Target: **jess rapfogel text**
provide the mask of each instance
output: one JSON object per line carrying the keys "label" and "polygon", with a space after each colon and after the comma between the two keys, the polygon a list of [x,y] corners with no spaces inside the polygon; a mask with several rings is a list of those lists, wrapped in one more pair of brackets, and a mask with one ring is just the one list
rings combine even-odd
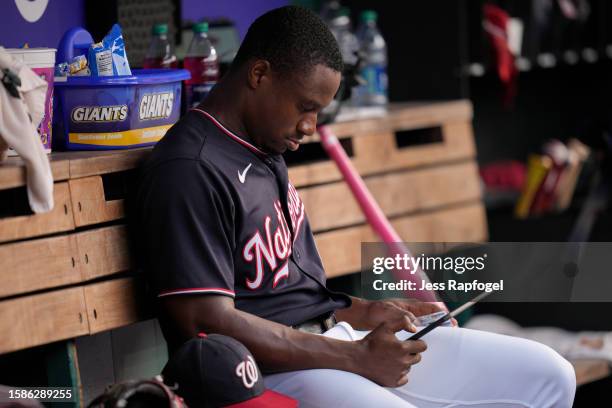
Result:
{"label": "jess rapfogel text", "polygon": [[481,291],[489,292],[496,291],[504,291],[504,279],[493,282],[483,282],[475,279],[469,282],[464,282],[450,279],[445,282],[429,282],[421,279],[420,283],[406,280],[401,280],[397,282],[385,282],[381,280],[377,280],[373,281],[372,286],[375,291],[458,291],[462,292]]}

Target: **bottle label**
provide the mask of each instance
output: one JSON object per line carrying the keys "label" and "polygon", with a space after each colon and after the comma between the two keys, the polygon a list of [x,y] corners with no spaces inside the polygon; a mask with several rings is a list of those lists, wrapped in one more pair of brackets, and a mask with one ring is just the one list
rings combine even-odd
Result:
{"label": "bottle label", "polygon": [[367,83],[362,86],[360,91],[368,95],[381,95],[386,97],[388,86],[388,79],[385,65],[380,64],[369,64],[362,67],[360,73]]}
{"label": "bottle label", "polygon": [[188,108],[192,108],[197,106],[201,102],[202,102],[207,95],[216,83],[216,81],[210,81],[206,82],[197,84],[186,84],[185,87],[187,106]]}

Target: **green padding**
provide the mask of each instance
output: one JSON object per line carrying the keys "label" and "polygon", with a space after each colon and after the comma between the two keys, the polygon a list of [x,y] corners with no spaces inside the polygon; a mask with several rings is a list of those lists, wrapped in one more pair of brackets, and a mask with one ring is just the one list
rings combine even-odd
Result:
{"label": "green padding", "polygon": [[45,406],[58,408],[77,407],[81,407],[81,386],[77,360],[76,347],[74,340],[68,340],[68,341],[56,343],[46,346],[46,358],[48,385],[50,387],[71,387],[75,396],[74,402],[69,402],[45,403]]}

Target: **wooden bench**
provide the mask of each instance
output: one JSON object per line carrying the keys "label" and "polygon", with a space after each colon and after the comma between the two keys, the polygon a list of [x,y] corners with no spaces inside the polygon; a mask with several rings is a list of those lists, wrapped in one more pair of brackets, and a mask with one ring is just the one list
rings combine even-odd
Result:
{"label": "wooden bench", "polygon": [[[21,159],[11,158],[0,168],[0,225],[0,355],[65,339],[74,361],[73,368],[76,384],[80,386],[74,339],[119,328],[151,317],[143,307],[141,279],[132,273],[133,263],[128,248],[124,203],[130,173],[149,154],[150,148],[124,151],[52,153],[51,162],[55,185],[55,209],[50,213],[38,215],[24,214],[25,172]],[[333,129],[369,188],[401,236],[414,242],[478,242],[487,240],[486,218],[481,196],[471,124],[472,108],[467,100],[435,103],[393,105],[387,117],[334,124]],[[327,274],[331,278],[360,271],[360,243],[377,240],[335,166],[326,156],[316,135],[296,153],[287,156],[290,178],[304,201]]]}

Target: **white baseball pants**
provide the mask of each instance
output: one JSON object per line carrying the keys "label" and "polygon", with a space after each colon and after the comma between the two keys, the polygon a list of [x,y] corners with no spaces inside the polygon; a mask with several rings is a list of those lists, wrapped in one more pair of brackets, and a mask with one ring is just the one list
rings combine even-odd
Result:
{"label": "white baseball pants", "polygon": [[[384,388],[357,374],[331,369],[302,370],[264,376],[266,387],[288,395],[300,401],[300,407],[335,408],[379,407],[390,408],[451,408],[463,407],[480,408],[568,408],[572,406],[576,385],[576,378],[572,365],[549,347],[529,340],[462,328],[439,327],[423,337],[428,346],[420,363],[412,367],[407,385],[397,388]],[[356,331],[344,321],[322,335],[342,340],[358,340],[367,335],[369,331]],[[401,330],[396,335],[401,341],[411,334]]]}

